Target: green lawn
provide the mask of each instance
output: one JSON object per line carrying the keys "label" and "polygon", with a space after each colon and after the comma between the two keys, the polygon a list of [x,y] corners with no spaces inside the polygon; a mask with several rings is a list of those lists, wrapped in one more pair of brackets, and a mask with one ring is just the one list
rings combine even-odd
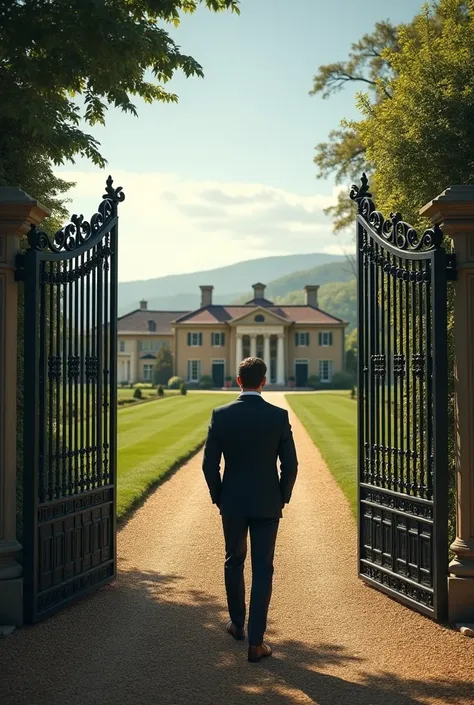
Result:
{"label": "green lawn", "polygon": [[227,403],[236,397],[236,394],[190,393],[185,396],[177,395],[144,404],[121,408],[118,412],[118,483],[117,514],[120,519],[168,472],[198,449],[204,442],[212,409]]}
{"label": "green lawn", "polygon": [[349,397],[349,392],[327,392],[308,394],[290,394],[286,395],[288,402],[305,427],[316,446],[320,449],[321,453],[331,472],[342,489],[350,504],[355,516],[357,508],[357,439],[356,435],[357,413],[357,403]]}

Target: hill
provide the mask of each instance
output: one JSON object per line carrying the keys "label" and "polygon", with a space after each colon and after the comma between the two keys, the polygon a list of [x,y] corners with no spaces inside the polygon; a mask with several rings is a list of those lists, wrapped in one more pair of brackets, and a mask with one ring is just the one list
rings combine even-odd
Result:
{"label": "hill", "polygon": [[119,283],[119,316],[137,308],[141,299],[147,300],[150,309],[161,310],[181,310],[197,308],[200,302],[199,284],[214,284],[215,303],[227,303],[233,301],[247,291],[251,291],[251,285],[259,281],[266,283],[281,279],[295,272],[300,272],[305,268],[346,263],[344,256],[321,253],[308,253],[310,254],[280,256],[248,260],[224,267],[185,274],[171,275],[154,279]]}

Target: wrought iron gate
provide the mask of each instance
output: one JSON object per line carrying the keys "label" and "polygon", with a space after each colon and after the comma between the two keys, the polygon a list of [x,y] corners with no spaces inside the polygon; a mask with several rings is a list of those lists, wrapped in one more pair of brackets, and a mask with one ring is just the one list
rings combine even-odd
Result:
{"label": "wrought iron gate", "polygon": [[87,222],[80,216],[72,216],[71,223],[51,237],[31,226],[26,253],[19,257],[18,278],[24,281],[24,539],[25,619],[30,622],[38,621],[114,578],[116,568],[115,551],[116,416],[117,412],[116,346],[117,290],[117,206],[124,198],[122,188],[115,189],[109,176],[105,194],[96,214]]}
{"label": "wrought iron gate", "polygon": [[359,485],[359,576],[366,582],[408,605],[438,620],[444,620],[447,610],[448,540],[447,534],[448,490],[447,407],[448,403],[447,370],[447,279],[452,278],[454,263],[442,246],[443,235],[439,227],[419,234],[396,213],[386,220],[375,208],[364,173],[361,187],[352,186],[351,197],[358,205],[357,229],[358,283],[358,463]]}

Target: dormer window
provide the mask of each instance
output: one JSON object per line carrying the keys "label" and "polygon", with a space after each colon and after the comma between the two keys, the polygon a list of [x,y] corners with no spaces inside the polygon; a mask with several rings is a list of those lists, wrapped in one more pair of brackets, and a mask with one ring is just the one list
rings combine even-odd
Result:
{"label": "dormer window", "polygon": [[262,323],[265,321],[265,317],[261,314],[257,314],[254,319],[255,322],[258,323]]}
{"label": "dormer window", "polygon": [[156,332],[156,322],[152,320],[149,320],[148,323],[148,331],[151,332]]}

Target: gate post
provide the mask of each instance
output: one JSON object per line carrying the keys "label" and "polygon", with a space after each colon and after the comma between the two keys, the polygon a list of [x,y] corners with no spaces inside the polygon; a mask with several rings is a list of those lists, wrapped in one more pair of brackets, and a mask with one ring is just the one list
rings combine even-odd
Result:
{"label": "gate post", "polygon": [[474,185],[452,185],[420,210],[420,214],[429,217],[433,223],[442,226],[444,233],[453,239],[457,273],[455,288],[454,321],[455,377],[455,429],[457,506],[456,519],[456,538],[451,547],[455,555],[449,566],[448,590],[449,594],[449,621],[474,629]]}
{"label": "gate post", "polygon": [[0,636],[5,635],[23,623],[23,589],[22,567],[16,558],[22,547],[16,537],[16,430],[17,408],[17,325],[18,285],[15,280],[15,259],[20,247],[20,238],[26,234],[31,223],[38,224],[50,212],[26,193],[13,187],[0,187]]}

